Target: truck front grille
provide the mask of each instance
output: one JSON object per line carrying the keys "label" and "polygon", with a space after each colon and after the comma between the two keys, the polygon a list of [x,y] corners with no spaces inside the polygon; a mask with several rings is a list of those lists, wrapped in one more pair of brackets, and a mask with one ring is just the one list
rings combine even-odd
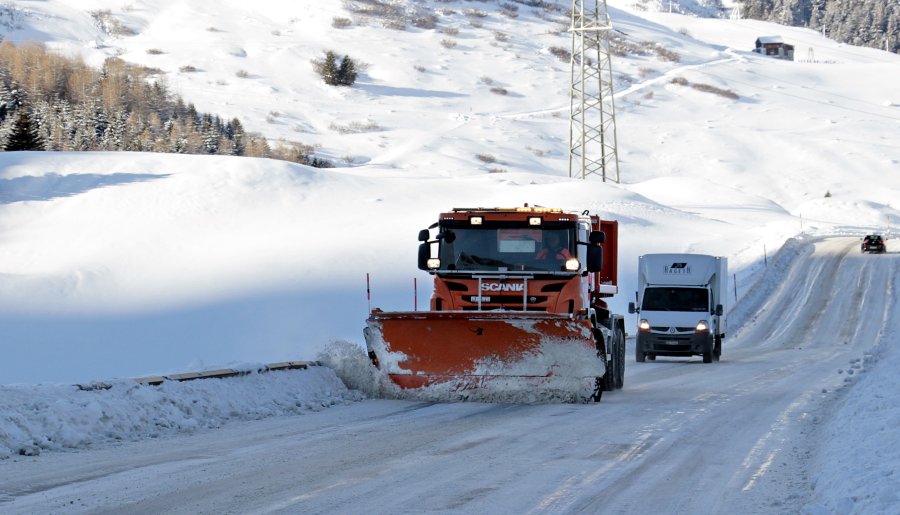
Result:
{"label": "truck front grille", "polygon": [[543,307],[536,307],[529,305],[526,310],[521,309],[521,304],[517,306],[505,305],[501,306],[492,304],[482,304],[481,310],[479,310],[477,306],[464,306],[462,310],[464,311],[517,311],[540,312],[545,312],[548,310]]}
{"label": "truck front grille", "polygon": [[[484,300],[481,301],[482,305],[523,305],[523,299],[522,295],[484,295],[491,300],[486,301]],[[528,304],[539,304],[547,302],[548,298],[547,296],[528,296]],[[478,304],[478,296],[463,296],[463,300],[474,304]]]}

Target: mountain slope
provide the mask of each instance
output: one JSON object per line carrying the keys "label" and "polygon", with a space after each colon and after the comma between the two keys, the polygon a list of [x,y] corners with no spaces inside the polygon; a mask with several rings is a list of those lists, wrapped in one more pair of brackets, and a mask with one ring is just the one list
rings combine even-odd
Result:
{"label": "mountain slope", "polygon": [[[17,42],[36,40],[96,64],[111,55],[161,69],[172,87],[200,110],[243,119],[248,129],[316,146],[343,167],[325,171],[263,160],[151,154],[3,154],[0,230],[7,250],[0,257],[3,330],[23,361],[40,355],[41,368],[20,371],[8,361],[7,380],[85,380],[113,375],[139,375],[228,362],[309,359],[331,338],[361,342],[360,327],[371,304],[389,309],[413,306],[413,278],[425,300],[429,277],[415,270],[415,231],[430,224],[439,210],[463,205],[516,205],[526,202],[590,210],[620,221],[620,286],[612,308],[622,313],[635,285],[635,256],[648,252],[689,250],[730,256],[738,299],[763,268],[765,256],[798,232],[858,234],[890,230],[897,222],[900,154],[893,142],[900,116],[893,85],[900,79],[900,58],[887,53],[837,44],[810,30],[779,28],[759,21],[712,19],[636,11],[625,2],[610,2],[620,51],[613,61],[622,185],[567,178],[569,65],[552,52],[570,45],[564,2],[543,10],[521,4],[450,2],[401,3],[402,31],[395,15],[363,15],[339,5],[268,1],[250,8],[241,2],[79,2],[10,2],[16,21],[3,36]],[[310,62],[328,48],[368,64],[353,88],[330,87],[320,81]],[[822,63],[782,62],[748,52],[755,37],[775,31],[814,50]],[[86,348],[107,353],[108,360],[88,365],[74,358]],[[419,28],[412,22],[430,14],[435,28]],[[348,28],[333,28],[335,17],[352,20]],[[365,297],[366,273],[371,275],[372,299]],[[714,92],[733,91],[736,100]],[[201,71],[180,72],[188,64]]]}

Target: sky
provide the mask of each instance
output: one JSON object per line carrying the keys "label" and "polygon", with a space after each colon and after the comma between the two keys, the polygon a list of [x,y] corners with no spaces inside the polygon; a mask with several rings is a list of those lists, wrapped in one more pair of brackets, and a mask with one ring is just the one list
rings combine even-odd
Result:
{"label": "sky", "polygon": [[[318,359],[345,345],[363,347],[362,328],[369,309],[424,309],[430,291],[429,276],[416,270],[416,234],[450,207],[538,204],[594,213],[619,222],[619,292],[610,305],[623,314],[636,289],[637,255],[658,252],[695,252],[729,257],[731,309],[766,281],[767,262],[791,239],[885,233],[891,252],[900,224],[900,91],[900,56],[832,42],[814,31],[747,20],[715,19],[653,11],[653,2],[609,1],[613,25],[636,49],[613,59],[620,183],[573,179],[567,173],[569,67],[550,51],[571,46],[566,17],[521,6],[516,17],[503,16],[494,3],[423,2],[450,31],[388,28],[350,13],[337,3],[259,1],[251,12],[241,2],[93,1],[8,2],[5,41],[34,41],[97,66],[110,55],[163,70],[167,84],[202,111],[240,119],[248,130],[313,146],[337,167],[318,169],[266,159],[126,153],[0,153],[0,332],[4,357],[0,362],[0,459],[30,449],[82,448],[112,431],[91,421],[97,409],[135,423],[117,432],[124,439],[145,438],[147,418],[166,418],[175,431],[353,402],[362,395],[346,389],[327,368],[244,376],[212,385],[199,382],[134,387],[128,378],[226,367],[249,371],[277,361]],[[835,424],[824,439],[828,458],[818,465],[822,503],[809,507],[812,514],[836,511],[854,495],[876,507],[896,503],[894,467],[878,454],[897,445],[873,447],[852,435],[883,433],[897,423],[895,366],[900,354],[879,347],[833,417],[853,424]],[[309,62],[330,48],[365,63],[356,86],[340,89],[323,84]],[[794,44],[797,62],[776,61],[749,52],[757,36],[775,34]],[[190,419],[181,412],[144,412],[166,395],[175,402],[208,402],[208,416]],[[136,31],[131,37],[104,33],[88,12],[106,9]],[[115,389],[84,392],[71,385],[110,382]],[[650,42],[677,53],[677,62],[657,58]],[[737,93],[735,100],[690,86],[712,86]],[[216,403],[225,388],[236,403],[226,410]],[[350,29],[332,28],[335,16],[354,19]],[[845,470],[875,463],[857,477]],[[302,378],[303,386],[281,382],[287,376]]]}

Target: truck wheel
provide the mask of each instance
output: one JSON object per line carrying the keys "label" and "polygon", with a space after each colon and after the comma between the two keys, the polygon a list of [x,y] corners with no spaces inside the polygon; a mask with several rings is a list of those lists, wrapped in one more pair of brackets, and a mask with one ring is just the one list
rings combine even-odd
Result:
{"label": "truck wheel", "polygon": [[611,359],[607,363],[607,367],[606,372],[602,379],[602,387],[604,391],[613,391],[615,388],[615,373]]}
{"label": "truck wheel", "polygon": [[[609,359],[615,352],[614,348],[608,348],[606,344],[605,336],[599,328],[595,328],[593,331],[598,357],[604,359],[606,371],[603,377],[596,380],[601,391],[613,391],[615,384],[615,379],[614,370],[612,366],[612,359]],[[611,337],[609,343],[611,347],[615,343]],[[599,399],[599,394],[595,391],[595,397]]]}
{"label": "truck wheel", "polygon": [[620,329],[616,329],[615,333],[616,341],[616,359],[618,363],[616,378],[616,388],[619,389],[623,388],[624,384],[624,378],[626,354],[626,344],[624,332]]}
{"label": "truck wheel", "polygon": [[618,363],[617,354],[615,347],[613,346],[612,352],[610,357],[608,370],[609,374],[609,383],[608,381],[609,390],[607,391],[612,391],[618,388],[618,381],[619,371],[620,367]]}
{"label": "truck wheel", "polygon": [[615,380],[616,374],[614,336],[610,338],[609,345],[607,348],[610,354],[603,354],[606,359],[606,368],[605,373],[602,379],[602,389],[605,391],[613,391],[615,388],[616,378]]}
{"label": "truck wheel", "polygon": [[647,355],[647,359],[652,360],[650,361],[655,361],[656,359],[656,354],[652,353],[650,353]]}
{"label": "truck wheel", "polygon": [[593,393],[589,398],[589,402],[599,402],[601,399],[603,391],[603,378],[599,377],[595,379],[595,387]]}

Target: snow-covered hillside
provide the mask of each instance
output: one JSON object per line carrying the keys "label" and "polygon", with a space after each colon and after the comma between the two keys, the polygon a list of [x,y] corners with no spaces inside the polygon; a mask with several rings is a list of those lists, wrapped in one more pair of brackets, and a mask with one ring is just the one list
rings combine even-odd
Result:
{"label": "snow-covered hillside", "polygon": [[[622,314],[635,289],[637,255],[653,252],[699,252],[729,256],[736,302],[762,276],[766,262],[789,237],[886,233],[893,253],[900,223],[900,56],[835,43],[812,31],[753,21],[695,17],[635,8],[637,1],[609,1],[613,25],[629,50],[613,58],[621,184],[567,177],[569,65],[554,55],[554,48],[570,48],[565,2],[548,2],[559,9],[542,9],[510,2],[403,2],[405,13],[434,14],[434,28],[383,26],[392,20],[351,12],[346,2],[284,1],[213,1],[15,0],[7,2],[2,37],[16,44],[34,41],[97,65],[110,56],[160,69],[162,79],[199,110],[241,119],[246,128],[279,139],[313,145],[338,168],[320,169],[261,159],[126,153],[0,153],[0,384],[72,383],[288,360],[314,359],[333,339],[362,344],[362,325],[370,307],[412,309],[416,278],[420,308],[428,297],[428,276],[415,269],[416,231],[433,223],[438,212],[451,207],[536,204],[590,211],[620,222],[619,293],[611,307]],[[310,64],[329,49],[366,64],[356,85],[347,89],[324,85]],[[796,62],[774,60],[749,52],[757,36],[778,34],[796,46]],[[112,30],[97,19],[113,19],[129,30]],[[676,60],[661,58],[654,45],[667,49]],[[737,99],[710,92],[712,88],[737,94]],[[372,300],[366,296],[366,275],[371,276]]]}
{"label": "snow-covered hillside", "polygon": [[[16,22],[3,36],[11,42],[42,41],[51,48],[98,64],[109,55],[159,68],[172,87],[201,110],[243,119],[247,129],[316,146],[342,168],[319,170],[263,160],[127,154],[4,154],[1,227],[7,244],[1,257],[4,331],[16,344],[17,360],[5,361],[5,381],[70,381],[174,371],[233,362],[309,359],[330,339],[361,341],[360,329],[368,309],[364,276],[372,274],[372,304],[388,309],[412,307],[414,277],[426,299],[428,277],[414,269],[415,235],[443,209],[456,206],[540,204],[591,210],[620,223],[620,294],[613,306],[622,313],[634,286],[636,255],[658,251],[697,251],[730,256],[740,298],[769,254],[798,232],[860,234],[891,229],[898,222],[897,134],[900,100],[895,98],[900,58],[892,54],[835,44],[810,31],[762,23],[632,11],[628,2],[610,2],[615,28],[631,50],[614,60],[622,185],[567,178],[568,68],[549,49],[569,46],[564,2],[546,10],[518,4],[514,14],[494,3],[425,2],[408,5],[411,11],[435,16],[433,29],[382,27],[389,19],[353,13],[340,4],[264,1],[250,9],[240,2],[93,1],[10,2]],[[354,88],[325,86],[309,62],[330,48],[369,65]],[[776,31],[795,44],[799,56],[812,47],[820,63],[776,61],[748,52],[756,36]],[[88,347],[107,356],[88,367],[74,358]],[[735,100],[689,86],[701,83],[737,93]],[[650,48],[656,43],[676,54],[678,61],[660,59]],[[36,370],[21,370],[19,360],[42,362]],[[333,28],[335,17],[352,20],[347,28]],[[110,33],[110,19],[127,28]],[[188,64],[201,71],[179,71]]]}

